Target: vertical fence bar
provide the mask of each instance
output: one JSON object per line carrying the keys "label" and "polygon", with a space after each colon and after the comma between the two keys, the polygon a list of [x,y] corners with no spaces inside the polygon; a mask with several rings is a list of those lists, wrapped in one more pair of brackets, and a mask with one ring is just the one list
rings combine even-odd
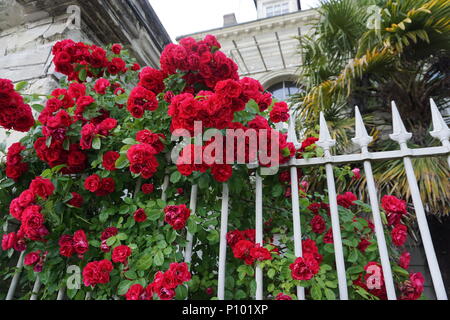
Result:
{"label": "vertical fence bar", "polygon": [[91,300],[92,294],[92,293],[93,292],[89,291],[86,293],[85,300]]}
{"label": "vertical fence bar", "polygon": [[37,296],[39,291],[41,287],[41,282],[39,276],[39,274],[36,278],[33,289],[32,294],[30,298],[30,300],[37,300]]}
{"label": "vertical fence bar", "polygon": [[22,251],[20,255],[16,266],[17,270],[16,270],[10,285],[7,295],[6,300],[11,300],[14,298],[14,294],[23,268],[23,261],[25,253],[25,251]]}
{"label": "vertical fence bar", "polygon": [[[438,300],[447,300],[447,297],[440,270],[428,225],[417,181],[411,159],[411,158],[407,156],[403,158],[405,170],[416,214],[417,221],[423,244],[436,295]],[[407,132],[394,101],[392,103],[393,125],[393,132],[390,136],[391,139],[399,143],[400,149],[406,153],[408,152],[407,141],[412,137],[411,133]]]}
{"label": "vertical fence bar", "polygon": [[[294,252],[296,257],[302,257],[302,242],[301,221],[300,216],[299,197],[298,176],[298,172],[296,167],[291,164],[295,160],[295,156],[291,161],[290,165],[291,191],[292,212],[293,220],[294,246]],[[294,111],[290,111],[290,116],[288,130],[288,134],[287,141],[293,143],[296,149],[301,146],[299,145],[295,128],[296,114]],[[304,287],[298,286],[296,287],[297,295],[297,299],[301,300],[305,300],[305,292]]]}
{"label": "vertical fence bar", "polygon": [[[327,180],[327,185],[330,205],[330,209],[334,247],[339,290],[339,294],[340,300],[348,300],[348,293],[344,258],[340,227],[337,199],[333,169],[332,165],[330,162],[325,165]],[[323,114],[321,111],[320,118],[320,138],[316,144],[324,149],[325,158],[331,158],[330,147],[335,146],[335,141],[331,137]]]}
{"label": "vertical fence bar", "polygon": [[[367,160],[364,163],[364,167],[367,184],[367,188],[371,205],[374,225],[383,273],[386,287],[387,296],[389,300],[396,300],[396,295],[387,246],[384,234],[383,224],[381,219],[378,202],[378,198],[373,174],[371,162]],[[369,157],[368,146],[373,139],[372,137],[368,135],[366,130],[360,113],[358,107],[355,107],[355,137],[351,140],[360,147],[363,155]]]}
{"label": "vertical fence bar", "polygon": [[[292,207],[293,221],[294,243],[295,257],[302,257],[302,244],[301,225],[299,205],[299,196],[298,177],[297,168],[293,166],[290,167],[291,187],[291,195]],[[297,286],[297,296],[299,300],[305,300],[305,292],[304,287]]]}
{"label": "vertical fence bar", "polygon": [[[255,222],[256,244],[263,245],[263,215],[262,200],[263,202],[262,193],[262,179],[258,172],[256,174],[256,181],[255,210],[256,208]],[[255,272],[256,288],[256,293],[255,300],[263,300],[263,276],[261,267],[256,264]]]}
{"label": "vertical fence bar", "polygon": [[63,287],[59,289],[57,297],[57,300],[64,300],[65,292],[65,287]]}
{"label": "vertical fence bar", "polygon": [[[185,257],[185,262],[189,264],[191,261],[192,255],[193,239],[193,235],[189,232],[187,232],[187,243],[186,245],[184,259]],[[191,191],[190,202],[190,206],[191,214],[194,214],[196,210],[197,198],[198,189],[198,185],[192,185]]]}
{"label": "vertical fence bar", "polygon": [[225,286],[226,264],[226,256],[227,242],[226,237],[227,233],[228,217],[229,191],[228,183],[224,183],[223,186],[222,198],[221,217],[220,238],[219,257],[218,280],[218,289],[217,296],[219,300],[225,300]]}
{"label": "vertical fence bar", "polygon": [[167,201],[167,191],[169,184],[170,180],[169,175],[165,175],[162,187],[161,186],[162,190],[161,198],[163,201]]}

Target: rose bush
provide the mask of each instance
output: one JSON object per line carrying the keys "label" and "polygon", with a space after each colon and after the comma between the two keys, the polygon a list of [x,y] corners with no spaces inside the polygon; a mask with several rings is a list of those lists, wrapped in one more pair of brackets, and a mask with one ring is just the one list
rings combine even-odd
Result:
{"label": "rose bush", "polygon": [[[216,141],[217,135],[199,146],[191,139],[181,146],[177,163],[168,162],[168,155],[181,139],[172,139],[177,128],[193,134],[196,121],[201,121],[204,129],[213,128],[223,134],[225,129],[255,130],[258,136],[267,130],[277,138],[268,144],[259,142],[255,149],[247,139],[240,148],[247,163],[256,161],[262,166],[271,166],[260,157],[261,149],[282,165],[293,157],[304,158],[322,155],[322,150],[316,146],[317,137],[307,137],[298,150],[287,139],[287,132],[275,130],[274,123],[289,121],[288,104],[273,99],[255,79],[238,77],[236,64],[220,51],[220,44],[210,35],[201,41],[187,38],[166,47],[161,56],[161,68],[140,67],[119,44],[103,48],[69,40],[58,42],[53,49],[53,61],[57,71],[65,75],[60,87],[47,96],[20,93],[26,84],[0,79],[0,125],[5,128],[28,132],[24,138],[10,146],[1,165],[0,192],[3,231],[0,276],[6,281],[14,272],[7,259],[25,250],[25,271],[16,296],[29,299],[32,283],[38,275],[44,287],[40,298],[55,299],[59,290],[74,278],[66,272],[68,266],[74,265],[80,268],[81,288],[67,288],[66,295],[72,299],[83,299],[89,291],[94,299],[122,298],[130,300],[211,299],[216,291],[219,232],[221,183],[228,182],[230,189],[230,208],[226,286],[226,299],[244,299],[252,297],[255,290],[254,267],[257,263],[264,269],[266,298],[284,300],[295,298],[295,285],[305,286],[308,299],[333,299],[337,297],[337,283],[328,199],[324,195],[309,192],[309,182],[323,173],[322,169],[298,169],[304,257],[296,258],[293,253],[290,173],[284,169],[275,175],[264,177],[264,244],[255,244],[254,217],[254,178],[256,171],[244,165],[219,163],[219,151],[237,162],[239,157],[226,149],[207,153]],[[377,246],[370,217],[371,208],[349,191],[338,198],[345,258],[351,299],[385,299],[384,281],[378,289],[367,287],[368,267],[378,264]],[[421,275],[408,272],[409,254],[403,250],[408,230],[403,218],[408,215],[405,203],[392,196],[385,196],[382,201],[386,231],[397,288],[402,299],[417,299],[422,295],[424,279]],[[195,237],[191,264],[182,263],[187,231]],[[339,179],[359,179],[359,168],[336,168]],[[192,184],[198,185],[199,193],[196,212],[189,210],[189,191]],[[31,115],[31,108],[35,110],[36,120]]]}

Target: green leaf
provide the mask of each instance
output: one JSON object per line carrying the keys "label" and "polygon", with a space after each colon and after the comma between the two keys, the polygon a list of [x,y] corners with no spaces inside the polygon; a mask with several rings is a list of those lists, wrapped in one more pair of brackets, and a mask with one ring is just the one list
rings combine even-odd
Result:
{"label": "green leaf", "polygon": [[136,140],[132,138],[127,138],[125,139],[121,142],[127,145],[134,145],[136,144]]}
{"label": "green leaf", "polygon": [[329,288],[325,288],[324,291],[325,295],[327,300],[336,300],[336,296],[334,292],[330,289]]}
{"label": "green leaf", "polygon": [[92,148],[95,150],[99,150],[101,147],[101,140],[99,136],[98,136],[94,137],[94,138],[92,142]]}
{"label": "green leaf", "polygon": [[175,293],[176,291],[176,300],[185,300],[187,298],[188,290],[186,286],[184,285],[180,285],[176,288]]}
{"label": "green leaf", "polygon": [[153,264],[153,260],[152,255],[147,253],[140,257],[136,263],[136,268],[139,270],[145,270],[149,269],[152,265]]}
{"label": "green leaf", "polygon": [[197,223],[191,219],[190,218],[187,222],[187,227],[188,231],[192,234],[195,234],[197,231]]}
{"label": "green leaf", "polygon": [[151,209],[153,210],[149,210],[147,215],[149,220],[152,221],[156,221],[160,219],[161,217],[162,211],[159,209]]}
{"label": "green leaf", "polygon": [[154,262],[156,266],[162,266],[164,263],[164,256],[162,252],[163,251],[159,251],[155,254],[154,258]]}
{"label": "green leaf", "polygon": [[116,235],[117,239],[122,241],[127,239],[129,237],[124,233],[120,233]]}
{"label": "green leaf", "polygon": [[214,244],[218,242],[219,242],[219,234],[217,230],[213,230],[208,234],[207,238],[209,242],[209,244]]}
{"label": "green leaf", "polygon": [[182,176],[180,172],[179,171],[175,171],[171,174],[170,178],[170,182],[174,184],[175,184],[180,181],[180,180]]}
{"label": "green leaf", "polygon": [[121,169],[125,168],[128,164],[128,159],[126,155],[121,155],[116,161],[115,166],[117,169]]}
{"label": "green leaf", "polygon": [[268,273],[267,274],[270,279],[273,279],[276,273],[276,270],[274,269],[269,269]]}
{"label": "green leaf", "polygon": [[119,104],[123,105],[121,104],[126,104],[128,100],[128,95],[125,93],[115,97],[115,103]]}
{"label": "green leaf", "polygon": [[15,90],[17,91],[20,91],[26,87],[28,83],[27,81],[20,81],[22,82],[18,82],[15,86]]}
{"label": "green leaf", "polygon": [[39,104],[33,104],[32,107],[35,111],[39,112],[39,113],[43,111],[45,107],[43,105]]}
{"label": "green leaf", "polygon": [[85,81],[87,77],[87,71],[84,67],[79,73],[79,78],[81,81]]}
{"label": "green leaf", "polygon": [[125,271],[125,276],[130,279],[133,280],[137,278],[137,274],[136,273],[134,270],[130,270],[126,272]]}
{"label": "green leaf", "polygon": [[103,223],[103,222],[107,222],[105,221],[107,220],[109,215],[108,214],[107,212],[103,211],[99,216],[99,221]]}
{"label": "green leaf", "polygon": [[121,282],[118,287],[118,295],[125,295],[127,292],[132,283],[130,280],[125,280]]}
{"label": "green leaf", "polygon": [[350,262],[356,262],[358,259],[358,253],[357,248],[356,250],[355,248],[351,250],[347,260]]}
{"label": "green leaf", "polygon": [[313,285],[311,289],[311,295],[314,301],[315,300],[321,300],[322,298],[322,293],[321,289],[317,286],[315,286]]}

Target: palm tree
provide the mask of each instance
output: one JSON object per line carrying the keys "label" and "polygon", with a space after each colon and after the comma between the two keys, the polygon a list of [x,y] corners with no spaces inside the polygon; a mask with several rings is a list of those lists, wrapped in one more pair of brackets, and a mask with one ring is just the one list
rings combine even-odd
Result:
{"label": "palm tree", "polygon": [[[349,147],[352,133],[348,126],[355,104],[363,112],[376,138],[373,147],[385,149],[398,147],[385,138],[388,116],[383,123],[383,115],[390,112],[390,101],[395,100],[408,128],[413,134],[412,147],[419,145],[431,145],[438,142],[432,140],[428,134],[431,117],[428,98],[433,98],[442,110],[448,108],[450,103],[448,96],[450,84],[450,2],[446,0],[323,0],[319,9],[319,19],[313,25],[311,35],[299,38],[303,61],[298,81],[306,89],[293,98],[298,103],[302,129],[308,133],[314,131],[318,120],[319,111],[324,111],[331,127],[336,129],[335,133],[342,151]],[[423,198],[430,206],[430,212],[442,215],[449,215],[450,192],[449,169],[445,159],[415,159],[415,165]],[[384,193],[409,194],[406,177],[401,161],[378,164],[374,169],[379,186]]]}

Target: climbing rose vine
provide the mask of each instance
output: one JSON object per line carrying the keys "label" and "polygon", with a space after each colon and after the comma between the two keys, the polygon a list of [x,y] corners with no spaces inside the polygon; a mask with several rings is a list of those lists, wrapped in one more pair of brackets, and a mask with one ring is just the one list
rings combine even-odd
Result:
{"label": "climbing rose vine", "polygon": [[[302,230],[302,258],[293,255],[291,195],[292,191],[290,172],[282,167],[276,174],[264,176],[264,238],[262,244],[256,242],[254,224],[254,177],[258,169],[244,164],[259,164],[260,169],[286,163],[292,158],[320,157],[324,153],[316,146],[317,136],[306,137],[299,147],[289,141],[286,130],[274,125],[286,123],[290,117],[288,104],[273,98],[258,81],[248,77],[239,78],[237,65],[222,52],[214,36],[208,35],[201,42],[188,37],[166,47],[161,56],[160,69],[140,66],[119,43],[105,48],[65,39],[56,43],[52,51],[56,71],[64,75],[58,87],[49,94],[25,93],[26,83],[13,84],[9,79],[0,79],[0,124],[4,129],[27,132],[21,140],[9,146],[1,163],[0,188],[0,206],[2,230],[1,277],[6,280],[15,272],[8,259],[24,252],[25,281],[20,281],[16,296],[27,300],[31,284],[38,276],[45,290],[40,296],[44,299],[54,299],[62,289],[70,299],[84,299],[88,294],[94,299],[160,300],[183,299],[211,299],[216,292],[221,190],[223,183],[228,183],[230,191],[230,217],[226,239],[228,248],[225,295],[227,299],[249,299],[255,293],[254,268],[257,264],[263,269],[266,299],[295,300],[296,285],[305,286],[308,299],[336,299],[338,295],[330,214],[327,196],[309,190],[314,181],[324,173],[320,168],[298,169]],[[349,190],[344,190],[338,200],[350,298],[355,299],[387,299],[369,207]],[[397,290],[401,299],[417,299],[422,296],[424,281],[421,273],[408,273],[410,257],[404,246],[408,233],[406,202],[389,195],[382,198],[383,215]],[[249,136],[230,149],[216,144],[230,128],[262,137],[267,132],[275,138],[267,141],[256,139],[256,146]],[[358,180],[361,176],[359,168],[342,167],[336,170],[341,180]],[[200,144],[188,136],[196,133],[196,123],[201,123],[202,130],[215,129],[217,134],[206,138]],[[183,254],[188,243],[187,232],[193,236],[192,261],[187,265]],[[191,185],[199,186],[196,209],[190,210]],[[372,286],[373,270],[378,271],[378,286]],[[265,152],[270,161],[261,157]],[[183,139],[177,133],[184,130]]]}

